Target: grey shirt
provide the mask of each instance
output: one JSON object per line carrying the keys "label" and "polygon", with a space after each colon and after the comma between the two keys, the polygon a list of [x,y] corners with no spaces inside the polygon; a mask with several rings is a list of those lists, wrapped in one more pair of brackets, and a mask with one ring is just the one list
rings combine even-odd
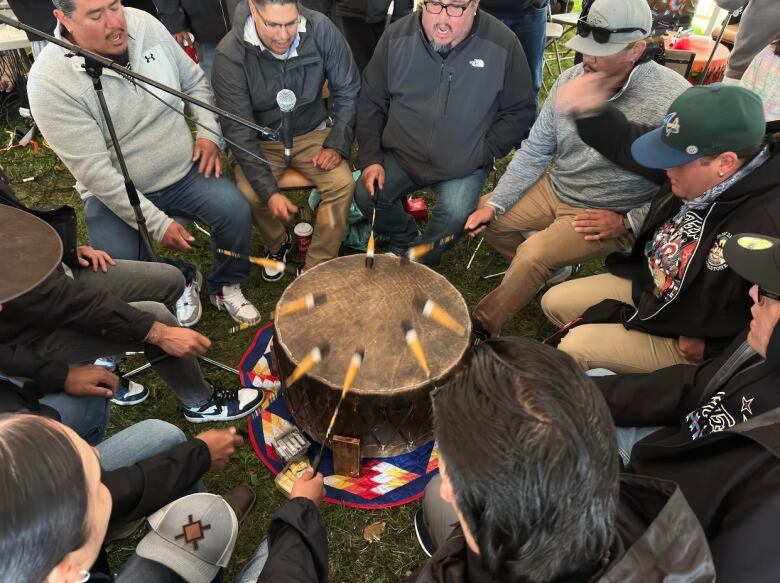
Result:
{"label": "grey shirt", "polygon": [[[554,105],[558,88],[561,84],[584,74],[581,64],[563,72],[555,83],[529,135],[515,154],[495,189],[489,204],[496,207],[499,213],[503,213],[519,201],[528,189],[538,181],[551,164],[550,177],[556,195],[565,203],[576,207],[606,209],[621,213],[628,213],[634,232],[639,229],[651,197],[657,190],[657,185],[612,163],[580,139],[574,119],[556,110]],[[673,100],[690,85],[681,75],[654,62],[646,62],[635,67],[625,85],[612,99],[612,104],[620,110],[631,120],[658,126]]]}

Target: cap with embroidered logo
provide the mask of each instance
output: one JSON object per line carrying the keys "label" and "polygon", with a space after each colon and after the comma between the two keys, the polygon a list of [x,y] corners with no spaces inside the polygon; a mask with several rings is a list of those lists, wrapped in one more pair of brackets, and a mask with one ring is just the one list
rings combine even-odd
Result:
{"label": "cap with embroidered logo", "polygon": [[623,50],[635,42],[646,38],[650,33],[652,26],[652,16],[651,11],[646,0],[596,0],[590,8],[587,16],[584,20],[585,27],[580,21],[577,28],[578,33],[566,43],[566,47],[586,55],[596,57],[603,57],[613,55]]}
{"label": "cap with embroidered logo", "polygon": [[228,565],[238,534],[239,524],[234,511],[223,497],[206,493],[197,493],[177,499],[148,517],[151,530],[138,544],[136,551],[139,556],[163,564],[190,583],[210,583],[221,569]]}
{"label": "cap with embroidered logo", "polygon": [[713,155],[728,151],[738,152],[759,145],[765,135],[766,125],[761,97],[752,91],[739,86],[716,84],[713,85],[690,87],[678,97],[671,105],[661,127],[642,136],[633,142],[631,150],[636,161],[645,167],[662,169],[680,166],[707,155]]}
{"label": "cap with embroidered logo", "polygon": [[752,233],[744,233],[733,236],[726,244],[724,248],[724,257],[732,269],[738,274],[750,282],[758,285],[762,288],[776,294],[780,294],[780,239]]}

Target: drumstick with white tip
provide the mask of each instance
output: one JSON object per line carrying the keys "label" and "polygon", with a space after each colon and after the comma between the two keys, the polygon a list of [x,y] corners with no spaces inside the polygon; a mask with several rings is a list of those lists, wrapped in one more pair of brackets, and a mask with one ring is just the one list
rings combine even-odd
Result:
{"label": "drumstick with white tip", "polygon": [[416,296],[413,301],[414,305],[420,310],[423,316],[461,336],[465,334],[465,327],[455,320],[451,314],[432,300]]}
{"label": "drumstick with white tip", "polygon": [[367,250],[365,264],[366,268],[372,268],[374,264],[375,243],[374,230],[374,226],[376,215],[376,202],[373,207],[371,226],[371,230],[369,238],[367,245]]}
{"label": "drumstick with white tip", "polygon": [[307,293],[304,297],[288,302],[279,308],[275,315],[277,318],[283,316],[305,311],[309,311],[326,303],[327,301],[327,297],[325,293]]}
{"label": "drumstick with white tip", "polygon": [[245,260],[256,265],[273,270],[286,272],[292,274],[297,274],[297,268],[295,265],[283,262],[260,257],[244,255],[233,251],[218,248],[217,253],[236,259]]}
{"label": "drumstick with white tip", "polygon": [[362,347],[356,350],[352,357],[344,379],[343,388],[327,429],[319,451],[312,465],[314,475],[316,475],[326,445],[329,439],[334,426],[341,406],[347,394],[351,388],[361,368],[365,352]]}
{"label": "drumstick with white tip", "polygon": [[445,245],[455,240],[456,236],[454,235],[448,235],[432,243],[424,243],[409,248],[406,255],[410,261],[414,261],[418,260],[429,253],[435,248]]}
{"label": "drumstick with white tip", "polygon": [[426,375],[426,377],[430,377],[430,370],[418,335],[416,331],[409,321],[403,320],[401,324],[405,334],[406,342],[419,366],[422,368]]}
{"label": "drumstick with white tip", "polygon": [[287,379],[285,383],[288,388],[309,372],[327,356],[330,348],[328,343],[324,342],[321,346],[313,348],[293,371]]}

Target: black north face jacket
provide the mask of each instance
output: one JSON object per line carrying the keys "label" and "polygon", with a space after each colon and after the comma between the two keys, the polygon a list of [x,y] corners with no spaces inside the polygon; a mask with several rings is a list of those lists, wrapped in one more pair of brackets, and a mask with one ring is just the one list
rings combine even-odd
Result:
{"label": "black north face jacket", "polygon": [[365,71],[358,107],[357,139],[359,147],[357,164],[361,170],[374,163],[383,164],[383,150],[390,150],[404,169],[420,186],[467,175],[481,167],[491,166],[494,159],[502,157],[521,139],[533,121],[535,102],[529,68],[519,40],[505,25],[487,13],[478,12],[470,34],[444,57],[431,48],[421,25],[421,12],[408,15],[390,26],[384,33]]}
{"label": "black north face jacket", "polygon": [[608,106],[600,115],[577,120],[578,131],[583,141],[613,162],[660,184],[630,255],[612,254],[606,259],[606,266],[611,273],[632,281],[632,297],[636,310],[628,309],[623,322],[626,328],[672,338],[684,336],[705,338],[708,357],[718,354],[746,327],[750,319],[750,301],[748,293],[751,284],[729,269],[721,253],[725,240],[739,233],[752,232],[780,238],[780,142],[773,134],[780,131],[780,121],[766,124],[771,157],[758,168],[723,193],[708,209],[696,249],[690,260],[678,293],[665,304],[654,295],[654,285],[645,254],[645,246],[661,225],[672,218],[682,206],[682,200],[674,195],[664,172],[643,167],[632,158],[630,146],[636,138],[654,128],[629,122],[620,111]]}

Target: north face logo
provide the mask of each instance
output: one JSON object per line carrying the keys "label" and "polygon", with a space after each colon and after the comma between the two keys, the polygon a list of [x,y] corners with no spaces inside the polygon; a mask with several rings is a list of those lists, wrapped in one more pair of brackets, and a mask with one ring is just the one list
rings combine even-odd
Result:
{"label": "north face logo", "polygon": [[483,60],[481,59],[474,59],[470,61],[469,60],[469,64],[473,67],[478,68],[484,68],[485,64]]}

